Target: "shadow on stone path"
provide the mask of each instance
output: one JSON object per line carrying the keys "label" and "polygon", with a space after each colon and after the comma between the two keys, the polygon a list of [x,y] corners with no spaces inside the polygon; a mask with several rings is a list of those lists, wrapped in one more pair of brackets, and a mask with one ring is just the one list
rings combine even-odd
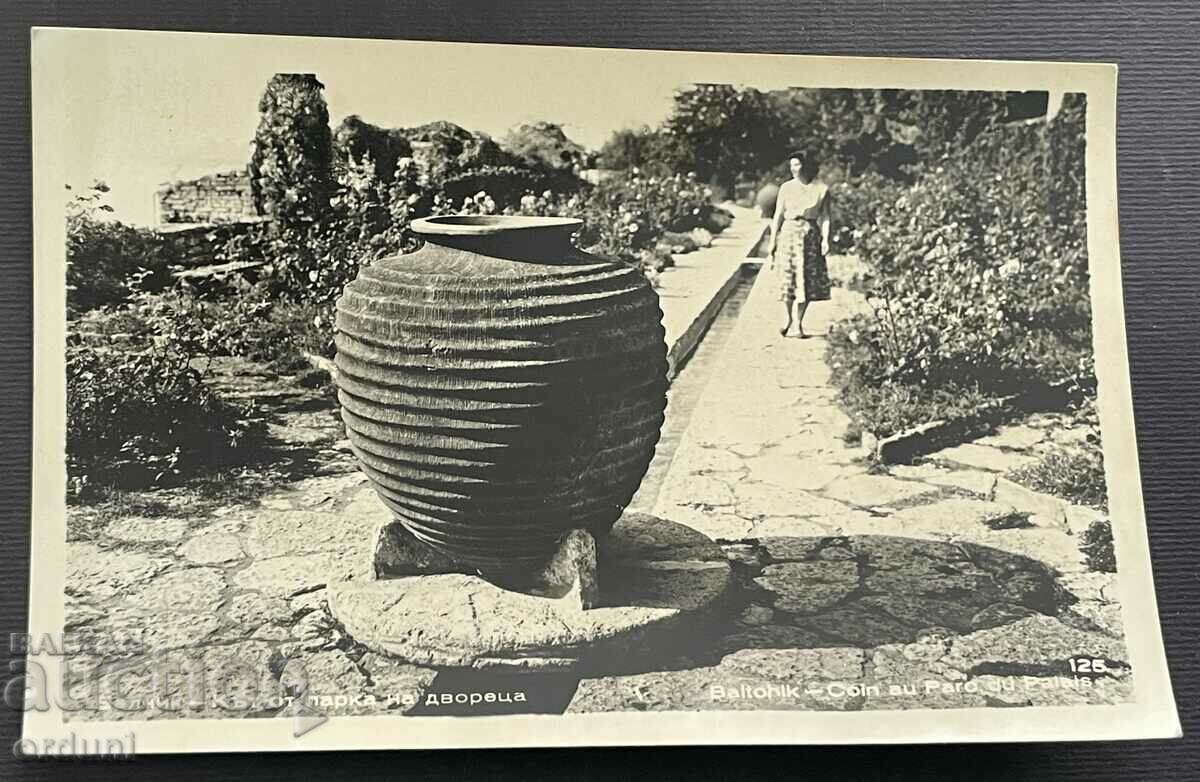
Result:
{"label": "shadow on stone path", "polygon": [[209,383],[222,398],[233,403],[253,403],[259,416],[264,419],[265,433],[248,467],[269,467],[287,481],[323,475],[333,475],[356,470],[339,412],[334,391],[327,373],[319,370],[304,370],[294,374],[275,372],[264,366],[238,358],[220,357],[211,360]]}

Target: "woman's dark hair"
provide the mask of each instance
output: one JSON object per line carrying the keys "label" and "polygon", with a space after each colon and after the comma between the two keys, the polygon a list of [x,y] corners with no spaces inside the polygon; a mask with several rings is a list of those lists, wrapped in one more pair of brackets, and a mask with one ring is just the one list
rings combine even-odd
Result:
{"label": "woman's dark hair", "polygon": [[807,181],[811,181],[815,179],[819,171],[819,167],[814,155],[802,150],[796,150],[788,154],[787,160],[798,159],[801,163],[801,177]]}

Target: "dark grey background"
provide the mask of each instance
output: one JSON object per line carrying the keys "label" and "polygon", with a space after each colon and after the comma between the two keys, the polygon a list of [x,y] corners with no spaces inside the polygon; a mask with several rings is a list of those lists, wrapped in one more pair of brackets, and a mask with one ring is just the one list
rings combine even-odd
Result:
{"label": "dark grey background", "polygon": [[[218,1],[188,4],[101,0],[22,1],[0,4],[0,98],[0,265],[0,516],[5,540],[0,568],[0,635],[26,628],[29,544],[29,457],[32,366],[29,25],[81,26],[725,51],[1098,61],[1120,63],[1118,131],[1121,241],[1135,408],[1151,544],[1165,639],[1185,734],[1197,732],[1198,543],[1200,476],[1193,447],[1200,429],[1200,388],[1195,379],[1200,363],[1200,268],[1197,263],[1200,190],[1200,71],[1195,60],[1200,44],[1200,3],[1190,0],[1152,2],[1013,0],[1001,3],[848,1],[817,3],[788,0],[610,3],[551,0],[483,3],[406,2]],[[590,778],[789,779],[1196,779],[1200,774],[1194,737],[1165,742],[900,748],[715,748],[306,754],[145,757],[130,765],[106,761],[16,762],[8,751],[19,732],[19,715],[0,706],[0,779],[69,778],[348,778],[528,779],[546,775]]]}

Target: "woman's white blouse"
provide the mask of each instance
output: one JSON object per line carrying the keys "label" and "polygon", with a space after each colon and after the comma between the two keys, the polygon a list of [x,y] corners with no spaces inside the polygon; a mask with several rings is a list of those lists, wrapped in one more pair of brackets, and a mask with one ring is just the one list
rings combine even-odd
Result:
{"label": "woman's white blouse", "polygon": [[828,186],[818,182],[804,184],[791,179],[780,186],[777,208],[781,210],[784,219],[802,218],[818,220],[825,216],[827,210],[828,194]]}

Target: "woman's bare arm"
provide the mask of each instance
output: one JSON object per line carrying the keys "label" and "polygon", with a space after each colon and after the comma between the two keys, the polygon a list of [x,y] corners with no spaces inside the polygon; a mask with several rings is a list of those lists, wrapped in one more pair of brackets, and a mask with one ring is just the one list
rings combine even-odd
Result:
{"label": "woman's bare arm", "polygon": [[784,217],[784,210],[785,188],[781,185],[776,199],[774,212],[771,224],[771,234],[769,246],[769,257],[773,260],[777,244],[778,236]]}
{"label": "woman's bare arm", "polygon": [[832,210],[830,189],[827,187],[822,196],[819,224],[822,238],[822,253],[828,255],[830,244],[831,214]]}

